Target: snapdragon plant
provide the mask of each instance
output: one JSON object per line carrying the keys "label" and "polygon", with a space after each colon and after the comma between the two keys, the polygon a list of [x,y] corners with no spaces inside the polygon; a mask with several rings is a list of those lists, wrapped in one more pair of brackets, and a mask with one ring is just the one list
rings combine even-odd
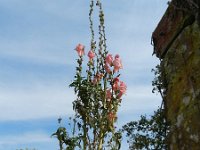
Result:
{"label": "snapdragon plant", "polygon": [[[75,149],[92,150],[98,150],[109,149],[116,150],[120,149],[121,141],[121,133],[116,131],[115,123],[117,119],[117,112],[119,107],[122,100],[122,96],[126,93],[127,86],[124,82],[120,80],[120,76],[119,71],[123,68],[121,59],[118,54],[114,55],[110,54],[107,48],[105,31],[104,20],[104,13],[102,8],[102,4],[100,0],[91,0],[90,5],[89,18],[90,24],[91,38],[90,47],[86,48],[83,44],[78,44],[75,48],[78,55],[76,71],[73,82],[69,86],[73,88],[77,98],[73,102],[73,109],[75,112],[72,122],[73,126],[72,133],[69,134],[65,127],[59,127],[56,133],[52,136],[56,136],[59,141],[60,149],[64,149],[71,150]],[[93,20],[93,13],[94,9],[99,9],[99,22],[97,34],[99,40],[95,40],[95,34]],[[85,69],[83,66],[84,63],[87,63],[87,67]]]}

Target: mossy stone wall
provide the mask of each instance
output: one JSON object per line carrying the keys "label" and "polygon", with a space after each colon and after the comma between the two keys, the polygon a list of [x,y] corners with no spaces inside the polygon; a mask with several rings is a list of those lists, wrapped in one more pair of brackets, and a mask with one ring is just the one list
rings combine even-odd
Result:
{"label": "mossy stone wall", "polygon": [[196,22],[190,26],[186,27],[169,48],[162,61],[162,65],[164,66],[164,70],[167,83],[165,98],[166,117],[171,126],[169,137],[169,143],[170,149],[183,150],[200,150],[200,29]]}
{"label": "mossy stone wall", "polygon": [[[200,29],[199,20],[196,20],[196,16],[200,14],[189,14],[183,11],[177,9],[170,5],[157,27],[153,34],[154,48],[155,53],[161,60],[162,71],[165,79],[166,84],[164,96],[164,101],[166,114],[166,118],[170,125],[170,131],[168,139],[168,146],[170,150],[200,150]],[[189,23],[187,24],[183,23],[187,18],[189,18]],[[172,23],[174,18],[179,21],[177,23]],[[180,25],[184,24],[184,26]]]}

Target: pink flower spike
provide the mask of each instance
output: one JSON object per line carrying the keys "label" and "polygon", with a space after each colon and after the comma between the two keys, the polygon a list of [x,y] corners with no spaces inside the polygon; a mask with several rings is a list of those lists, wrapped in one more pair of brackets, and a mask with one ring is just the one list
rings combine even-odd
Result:
{"label": "pink flower spike", "polygon": [[92,61],[95,56],[95,54],[91,49],[88,53],[89,60]]}
{"label": "pink flower spike", "polygon": [[75,49],[77,52],[79,56],[83,56],[85,53],[84,52],[85,46],[81,44],[78,44]]}
{"label": "pink flower spike", "polygon": [[116,54],[115,58],[114,62],[113,60],[114,72],[120,71],[118,70],[124,68],[122,66],[122,62],[118,54],[117,56]]}
{"label": "pink flower spike", "polygon": [[112,54],[108,54],[106,57],[105,62],[106,60],[106,64],[110,64],[108,65],[112,66],[113,60]]}

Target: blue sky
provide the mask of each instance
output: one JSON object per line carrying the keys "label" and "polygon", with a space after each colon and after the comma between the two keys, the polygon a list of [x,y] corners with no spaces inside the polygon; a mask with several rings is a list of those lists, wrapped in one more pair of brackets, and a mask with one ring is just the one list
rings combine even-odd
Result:
{"label": "blue sky", "polygon": [[[88,49],[90,38],[88,15],[89,7],[89,0],[0,0],[0,150],[13,150],[23,148],[35,148],[39,150],[53,150],[58,149],[58,142],[49,136],[57,129],[57,118],[60,117],[66,118],[73,114],[72,106],[72,102],[75,98],[73,91],[68,86],[73,79],[75,68],[75,60],[77,56],[74,50],[77,43],[83,43]],[[141,114],[151,114],[160,104],[161,98],[157,95],[151,93],[152,88],[151,83],[153,79],[153,74],[151,70],[158,62],[157,58],[152,56],[153,48],[150,43],[151,39],[151,35],[165,11],[167,7],[167,0],[103,0],[103,4],[105,12],[105,21],[108,46],[109,51],[114,54],[120,54],[123,62],[122,78],[127,83],[128,89],[127,94],[124,98],[118,114],[119,118],[117,125],[120,126],[132,120],[138,119]],[[123,149],[127,149],[128,145],[123,142]]]}

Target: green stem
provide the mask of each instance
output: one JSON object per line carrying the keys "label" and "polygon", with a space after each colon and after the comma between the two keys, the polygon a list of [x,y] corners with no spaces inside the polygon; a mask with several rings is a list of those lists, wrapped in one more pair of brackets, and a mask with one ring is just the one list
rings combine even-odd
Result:
{"label": "green stem", "polygon": [[100,129],[99,142],[98,149],[96,150],[102,150],[103,144],[103,132],[101,127]]}
{"label": "green stem", "polygon": [[83,129],[84,133],[83,138],[83,150],[87,150],[87,135],[86,124],[84,122]]}

